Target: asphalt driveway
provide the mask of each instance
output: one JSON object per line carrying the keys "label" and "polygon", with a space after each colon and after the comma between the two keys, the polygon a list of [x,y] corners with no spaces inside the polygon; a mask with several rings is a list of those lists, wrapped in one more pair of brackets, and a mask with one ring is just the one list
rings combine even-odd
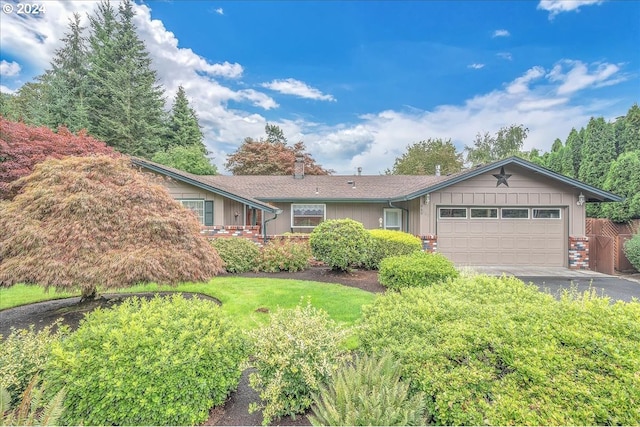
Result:
{"label": "asphalt driveway", "polygon": [[515,276],[527,283],[533,283],[543,291],[558,295],[565,289],[575,288],[580,292],[595,288],[598,295],[608,296],[613,300],[618,300],[630,302],[634,299],[640,301],[640,282],[626,279],[618,276],[612,276],[596,272],[581,270],[576,271],[563,268],[525,267],[482,267],[465,267],[480,273],[492,275],[508,275]]}

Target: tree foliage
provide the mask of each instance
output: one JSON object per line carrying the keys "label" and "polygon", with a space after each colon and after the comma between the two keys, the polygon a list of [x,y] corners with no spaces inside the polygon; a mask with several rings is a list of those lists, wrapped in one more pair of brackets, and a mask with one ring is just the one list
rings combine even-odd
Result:
{"label": "tree foliage", "polygon": [[395,160],[394,164],[391,170],[386,171],[387,174],[401,175],[431,175],[435,174],[437,164],[441,167],[440,172],[445,175],[458,172],[462,170],[463,164],[462,154],[457,152],[456,148],[450,139],[446,140],[438,138],[420,141],[408,146],[406,152]]}
{"label": "tree foliage", "polygon": [[0,116],[0,199],[10,198],[19,187],[15,186],[11,192],[9,188],[10,183],[32,172],[36,164],[41,162],[48,158],[54,158],[59,159],[66,156],[116,155],[113,149],[101,142],[89,136],[83,130],[76,135],[63,127],[59,128],[57,133],[46,127],[34,127],[10,121]]}
{"label": "tree foliage", "polygon": [[635,218],[640,218],[640,150],[622,153],[611,165],[602,188],[606,189],[626,198],[621,202],[606,203],[602,208],[602,215],[616,222],[626,222]]}
{"label": "tree foliage", "polygon": [[167,141],[167,149],[173,146],[182,146],[184,147],[197,146],[205,155],[207,150],[203,142],[204,136],[198,121],[197,114],[190,106],[183,87],[180,85],[177,91],[169,118]]}
{"label": "tree foliage", "polygon": [[524,142],[530,130],[522,125],[513,125],[499,129],[494,137],[488,131],[483,135],[478,133],[472,147],[465,145],[465,150],[468,154],[466,160],[473,165],[484,164],[503,159],[511,156],[522,155],[522,150]]}
{"label": "tree foliage", "polygon": [[153,156],[152,161],[191,173],[199,175],[213,175],[217,174],[217,168],[209,160],[198,146],[174,146],[165,151],[159,151]]}
{"label": "tree foliage", "polygon": [[304,173],[308,175],[327,175],[334,172],[321,167],[306,150],[304,142],[300,141],[291,146],[287,142],[282,131],[278,126],[266,124],[265,130],[267,135],[266,139],[255,140],[251,138],[246,138],[242,145],[233,153],[227,156],[226,168],[234,175],[292,175],[294,171],[295,156],[302,156],[304,163]]}
{"label": "tree foliage", "polygon": [[185,281],[205,281],[223,271],[221,259],[200,234],[200,226],[196,217],[172,198],[163,186],[151,182],[149,177],[134,170],[127,158],[93,157],[70,157],[60,160],[48,160],[37,165],[33,173],[15,182],[23,189],[12,200],[0,206],[0,229],[5,230],[0,237],[0,286],[10,286],[17,283],[35,284],[62,289],[80,289],[84,297],[93,296],[98,286],[100,290],[126,287],[142,282],[174,284]]}

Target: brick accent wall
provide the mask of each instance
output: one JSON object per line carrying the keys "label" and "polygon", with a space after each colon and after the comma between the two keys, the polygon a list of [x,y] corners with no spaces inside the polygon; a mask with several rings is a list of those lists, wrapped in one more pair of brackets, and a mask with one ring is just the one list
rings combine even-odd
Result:
{"label": "brick accent wall", "polygon": [[201,229],[201,234],[210,239],[215,238],[241,237],[256,241],[257,238],[262,239],[260,232],[260,226],[203,226]]}
{"label": "brick accent wall", "polygon": [[588,237],[583,237],[569,236],[569,269],[584,270],[589,270],[589,241]]}
{"label": "brick accent wall", "polygon": [[422,243],[423,251],[428,252],[434,253],[437,252],[437,236],[435,235],[425,235],[423,236],[419,236],[422,241]]}

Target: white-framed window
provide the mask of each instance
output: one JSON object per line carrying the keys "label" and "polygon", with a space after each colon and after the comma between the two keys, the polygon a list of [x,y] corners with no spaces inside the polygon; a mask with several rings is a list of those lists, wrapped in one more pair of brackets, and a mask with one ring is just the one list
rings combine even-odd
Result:
{"label": "white-framed window", "polygon": [[439,218],[443,219],[450,218],[467,218],[467,209],[465,208],[440,208],[438,209],[439,213]]}
{"label": "white-framed window", "polygon": [[205,223],[204,218],[205,220],[205,205],[204,200],[179,200],[180,203],[185,207],[193,211],[201,224]]}
{"label": "white-framed window", "polygon": [[561,208],[532,208],[532,218],[537,219],[561,219]]}
{"label": "white-framed window", "polygon": [[529,208],[501,208],[501,218],[506,219],[529,219]]}
{"label": "white-framed window", "polygon": [[496,208],[470,208],[470,216],[472,219],[475,218],[485,218],[490,219],[497,218],[498,216],[498,209]]}
{"label": "white-framed window", "polygon": [[311,228],[315,227],[325,220],[326,216],[326,204],[292,204],[291,215],[291,227],[298,227]]}
{"label": "white-framed window", "polygon": [[385,208],[383,218],[384,218],[383,225],[384,229],[392,230],[396,230],[398,231],[402,230],[402,210],[395,208]]}

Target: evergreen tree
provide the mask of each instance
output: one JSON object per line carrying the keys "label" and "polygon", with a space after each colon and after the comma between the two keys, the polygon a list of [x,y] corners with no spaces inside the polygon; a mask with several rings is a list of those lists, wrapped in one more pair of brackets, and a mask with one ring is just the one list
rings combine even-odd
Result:
{"label": "evergreen tree", "polygon": [[563,157],[562,166],[562,173],[573,178],[577,178],[581,159],[582,142],[583,140],[584,130],[583,128],[578,132],[573,127],[565,142],[565,148],[566,150]]}
{"label": "evergreen tree", "polygon": [[203,142],[204,136],[201,130],[196,113],[190,106],[183,87],[179,86],[169,118],[167,143],[164,149],[168,149],[173,146],[189,147],[194,146],[200,148],[205,155],[207,151]]}
{"label": "evergreen tree", "polygon": [[92,51],[90,58],[91,70],[89,74],[93,92],[90,101],[92,127],[92,133],[123,153],[147,158],[151,158],[161,145],[161,137],[165,130],[163,89],[157,84],[156,72],[151,69],[151,60],[143,43],[136,34],[136,28],[133,22],[134,13],[131,1],[127,0],[120,4],[117,16],[109,2],[103,0],[98,7],[96,14],[91,20],[92,33],[90,39]]}
{"label": "evergreen tree", "polygon": [[37,77],[35,82],[29,82],[23,85],[9,101],[9,107],[10,113],[8,117],[12,120],[22,122],[29,125],[40,126],[51,126],[50,101],[50,87],[47,81],[48,77],[47,74]]}
{"label": "evergreen tree", "polygon": [[51,93],[51,109],[50,126],[54,128],[62,124],[74,132],[89,127],[89,121],[87,99],[87,59],[88,53],[86,45],[86,41],[82,35],[84,28],[80,26],[80,15],[75,13],[69,25],[69,31],[62,40],[64,44],[62,48],[56,50],[51,65],[49,82]]}
{"label": "evergreen tree", "polygon": [[640,150],[640,107],[635,103],[629,110],[624,119],[624,128],[621,135],[622,140],[619,144],[621,149],[620,152],[626,152]]}
{"label": "evergreen tree", "polygon": [[611,166],[603,186],[607,190],[611,191],[626,198],[623,202],[607,203],[602,207],[602,214],[606,217],[616,222],[626,222],[632,219],[640,218],[640,150],[636,150],[621,154],[616,161],[612,162]]}

